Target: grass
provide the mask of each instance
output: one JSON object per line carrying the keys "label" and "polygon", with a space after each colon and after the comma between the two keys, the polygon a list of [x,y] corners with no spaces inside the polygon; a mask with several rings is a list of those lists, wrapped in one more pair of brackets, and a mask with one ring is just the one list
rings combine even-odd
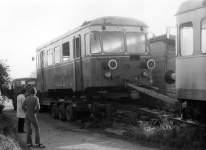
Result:
{"label": "grass", "polygon": [[22,150],[21,146],[22,147],[25,147],[25,143],[23,142],[17,133],[16,130],[15,124],[13,120],[12,120],[4,114],[0,114],[0,149],[7,150]]}
{"label": "grass", "polygon": [[137,140],[140,140],[146,142],[146,143],[155,144],[162,147],[169,149],[173,149],[177,150],[178,149],[200,149],[198,150],[206,149],[206,130],[205,128],[192,125],[184,124],[186,123],[176,123],[171,120],[167,118],[163,118],[162,120],[161,118],[161,123],[158,125],[151,124],[151,122],[141,121],[138,122],[140,123],[136,126],[130,125],[125,135],[132,137]]}

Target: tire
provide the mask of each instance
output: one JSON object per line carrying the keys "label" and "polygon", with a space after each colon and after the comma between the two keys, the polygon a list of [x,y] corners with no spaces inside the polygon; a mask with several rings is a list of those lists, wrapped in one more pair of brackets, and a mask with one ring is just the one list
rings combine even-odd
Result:
{"label": "tire", "polygon": [[71,105],[68,105],[66,108],[66,118],[68,122],[71,122],[75,120],[75,113]]}
{"label": "tire", "polygon": [[53,104],[51,110],[52,117],[55,119],[58,119],[59,117],[58,112],[58,108],[57,104]]}
{"label": "tire", "polygon": [[66,110],[64,106],[65,105],[60,105],[58,111],[59,118],[61,121],[65,121],[66,119]]}

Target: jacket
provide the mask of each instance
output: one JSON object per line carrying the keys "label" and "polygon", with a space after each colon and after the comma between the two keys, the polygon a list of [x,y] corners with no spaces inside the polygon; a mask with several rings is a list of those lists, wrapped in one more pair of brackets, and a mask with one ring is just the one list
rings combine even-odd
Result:
{"label": "jacket", "polygon": [[17,115],[16,113],[18,119],[19,118],[25,118],[26,113],[25,112],[22,108],[23,102],[25,101],[25,97],[24,94],[21,94],[17,96]]}

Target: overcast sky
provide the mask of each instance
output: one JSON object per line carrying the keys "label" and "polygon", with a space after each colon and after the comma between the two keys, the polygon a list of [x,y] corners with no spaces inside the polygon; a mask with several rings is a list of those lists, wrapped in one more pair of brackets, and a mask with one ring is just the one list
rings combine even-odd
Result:
{"label": "overcast sky", "polygon": [[148,30],[156,35],[166,34],[166,26],[175,26],[175,14],[179,6],[184,0],[0,0],[0,59],[6,59],[11,71],[9,73],[12,78],[29,77],[31,73],[36,69],[36,62],[32,61],[32,57],[35,57],[35,52],[37,47],[66,32],[80,25],[85,21],[93,20],[93,19],[106,16],[117,16],[130,17],[141,20],[147,24],[151,30]]}

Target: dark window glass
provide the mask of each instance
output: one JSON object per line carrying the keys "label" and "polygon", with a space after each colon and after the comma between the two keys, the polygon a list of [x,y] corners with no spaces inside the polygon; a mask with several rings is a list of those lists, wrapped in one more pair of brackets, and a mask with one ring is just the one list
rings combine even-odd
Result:
{"label": "dark window glass", "polygon": [[77,38],[75,40],[75,50],[76,54],[75,52],[75,58],[79,58],[80,56],[80,40],[81,39]]}
{"label": "dark window glass", "polygon": [[63,61],[65,61],[69,60],[70,54],[70,46],[69,42],[65,42],[67,43],[63,43],[62,45],[62,49],[63,55],[62,53],[63,57]]}

